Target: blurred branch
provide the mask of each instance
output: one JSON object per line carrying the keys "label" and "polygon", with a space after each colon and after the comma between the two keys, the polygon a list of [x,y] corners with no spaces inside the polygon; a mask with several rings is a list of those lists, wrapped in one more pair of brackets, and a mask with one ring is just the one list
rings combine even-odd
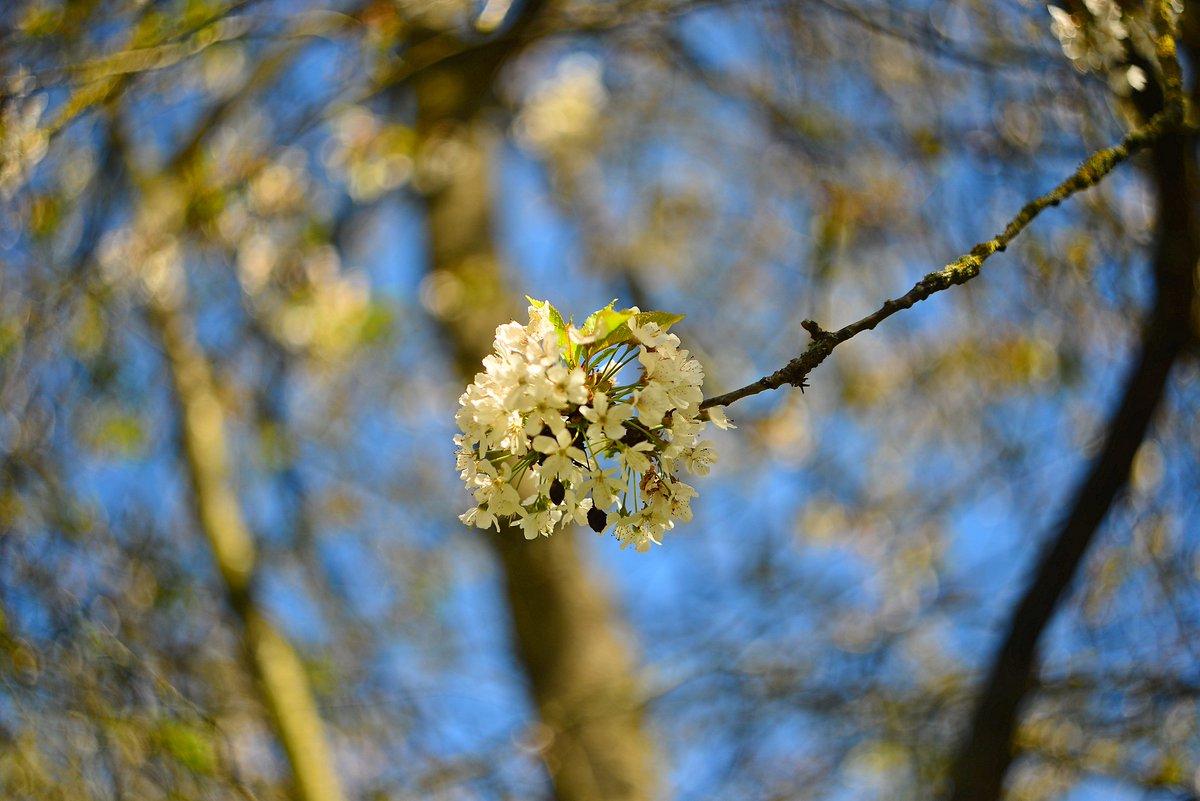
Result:
{"label": "blurred branch", "polygon": [[[970,49],[961,49],[958,42],[943,33],[927,19],[921,19],[914,13],[909,13],[903,27],[879,20],[884,14],[892,17],[906,12],[894,5],[888,4],[870,10],[827,0],[814,0],[815,4],[837,15],[874,34],[893,39],[913,48],[962,66],[992,72],[1007,68],[1025,67],[1045,60],[1046,52],[1033,49],[1018,49],[1009,42],[1012,51],[1003,54],[1009,56],[1009,60],[1003,61],[985,58]],[[1039,68],[1045,69],[1045,64],[1039,64]]]}
{"label": "blurred branch", "polygon": [[[1105,441],[1086,476],[1058,533],[1043,553],[1032,580],[1012,616],[1007,633],[990,669],[954,768],[951,801],[993,801],[1001,796],[1004,780],[1013,759],[1013,736],[1019,720],[1020,707],[1029,690],[1037,661],[1037,644],[1112,504],[1127,483],[1132,463],[1164,395],[1171,368],[1193,340],[1190,316],[1196,292],[1195,266],[1200,257],[1200,221],[1195,217],[1200,188],[1197,183],[1194,133],[1163,129],[1151,149],[1152,177],[1157,197],[1158,228],[1154,266],[1156,290],[1151,319],[1119,406],[1108,425]],[[1144,115],[1161,108],[1146,128],[1180,108],[1170,95],[1143,91],[1137,99]]]}
{"label": "blurred branch", "polygon": [[[714,68],[704,63],[702,58],[682,35],[665,29],[654,43],[665,47],[666,53],[674,64],[716,95],[736,99],[745,103],[763,118],[765,127],[776,140],[815,160],[820,154],[820,149],[806,132],[812,126],[803,111],[790,109],[773,97],[767,87]],[[832,109],[821,109],[819,113],[827,118],[835,113]],[[842,124],[840,117],[833,125]]]}
{"label": "blurred branch", "polygon": [[801,323],[813,338],[805,352],[774,373],[739,389],[705,400],[700,407],[727,406],[740,399],[778,388],[786,384],[803,388],[807,376],[829,356],[835,347],[866,330],[871,330],[887,318],[949,287],[965,283],[978,275],[984,262],[997,251],[1003,251],[1046,207],[1055,206],[1078,192],[1096,185],[1118,165],[1167,134],[1179,130],[1178,112],[1168,110],[1159,113],[1145,125],[1130,133],[1118,144],[1094,153],[1068,178],[1051,191],[1026,204],[1001,233],[990,240],[976,245],[968,252],[939,271],[928,274],[903,296],[885,301],[878,310],[836,331],[826,331],[810,319]]}
{"label": "blurred branch", "polygon": [[39,88],[65,80],[72,90],[46,126],[47,134],[54,136],[80,115],[120,94],[132,80],[146,73],[167,69],[195,56],[213,46],[242,38],[249,28],[248,19],[229,15],[243,3],[233,4],[186,30],[178,32],[164,31],[143,45],[122,50],[76,64],[70,64],[37,73],[34,77]]}
{"label": "blurred branch", "polygon": [[292,64],[292,59],[301,48],[302,42],[294,40],[285,42],[277,51],[263,57],[257,64],[253,72],[238,90],[209,108],[201,120],[193,128],[188,138],[171,159],[168,169],[173,172],[177,172],[190,165],[209,136],[221,126],[233,112],[254,98],[259,90],[268,86]]}
{"label": "blurred branch", "polygon": [[149,294],[148,315],[165,351],[181,417],[183,446],[196,514],[224,582],[229,602],[242,624],[247,655],[293,770],[297,801],[340,801],[343,796],[303,662],[288,640],[269,622],[255,599],[255,547],[233,484],[226,443],[224,415],[206,358],[201,349],[184,303],[185,280],[181,265],[174,263],[169,281]]}

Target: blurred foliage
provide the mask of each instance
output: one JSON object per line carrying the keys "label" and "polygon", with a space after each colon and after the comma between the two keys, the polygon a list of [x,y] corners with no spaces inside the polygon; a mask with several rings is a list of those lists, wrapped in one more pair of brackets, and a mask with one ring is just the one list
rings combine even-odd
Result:
{"label": "blurred foliage", "polygon": [[[438,323],[460,321],[481,290],[461,275],[427,270],[422,208],[477,149],[461,129],[418,134],[412,84],[429,69],[491,48],[520,14],[537,13],[488,82],[477,121],[490,148],[494,231],[515,305],[525,292],[579,312],[610,301],[687,312],[677,331],[704,361],[711,395],[775,371],[807,345],[804,317],[831,327],[859,318],[997,230],[1022,206],[1128,130],[1129,108],[1103,75],[1077,71],[1053,37],[1044,7],[963,0],[774,2],[354,0],[326,5],[258,0],[17,0],[0,13],[0,796],[15,799],[288,797],[288,767],[239,652],[239,635],[188,505],[178,418],[162,353],[145,318],[148,300],[180,291],[180,275],[226,416],[237,488],[260,549],[265,607],[301,651],[350,798],[542,798],[550,792],[537,758],[545,743],[509,650],[496,568],[478,536],[456,520],[468,501],[453,471],[450,440],[458,381]],[[1155,209],[1135,164],[1041,218],[969,285],[939,295],[839,348],[805,392],[771,392],[732,407],[740,429],[718,434],[722,461],[702,487],[693,521],[645,557],[594,543],[642,649],[646,704],[673,798],[929,798],[941,787],[976,685],[1021,581],[1099,438],[1146,308]],[[1192,797],[1200,791],[1198,717],[1200,374],[1193,359],[1179,370],[1124,495],[1044,644],[1045,662],[1020,730],[1010,798]]]}

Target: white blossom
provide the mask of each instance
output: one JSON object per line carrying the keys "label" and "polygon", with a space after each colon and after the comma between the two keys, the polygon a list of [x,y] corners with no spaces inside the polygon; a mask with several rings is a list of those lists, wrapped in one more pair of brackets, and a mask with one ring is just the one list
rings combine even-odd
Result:
{"label": "white blossom", "polygon": [[[1078,72],[1096,72],[1106,74],[1113,90],[1120,96],[1143,90],[1151,77],[1140,67],[1129,63],[1132,52],[1140,55],[1153,64],[1156,58],[1155,33],[1149,14],[1135,5],[1121,4],[1113,0],[1084,0],[1083,8],[1073,13],[1056,6],[1047,6],[1051,19],[1050,30]],[[1166,12],[1173,17],[1178,16],[1178,4],[1171,3]]]}
{"label": "white blossom", "polygon": [[597,467],[589,472],[586,480],[580,487],[580,493],[591,495],[597,508],[606,509],[611,505],[625,484],[622,480],[615,478],[616,470],[607,470]]}
{"label": "white blossom", "polygon": [[669,343],[668,335],[663,332],[658,324],[651,321],[644,324],[639,324],[634,320],[629,321],[629,327],[634,336],[644,347],[652,349]]}
{"label": "white blossom", "polygon": [[737,428],[726,415],[722,407],[714,406],[708,410],[709,418],[710,422],[719,429],[725,430]]}
{"label": "white blossom", "polygon": [[565,427],[552,438],[541,434],[533,439],[533,449],[546,456],[542,464],[543,475],[552,477],[559,480],[579,480],[580,472],[578,465],[587,459],[582,451],[573,445],[573,439],[571,434]]}
{"label": "white blossom", "polygon": [[[703,476],[717,459],[711,442],[696,443],[707,422],[700,418],[703,370],[667,329],[679,316],[633,309],[614,311],[612,304],[590,316],[582,327],[567,321],[548,303],[531,300],[528,324],[510,322],[497,327],[493,352],[483,360],[483,369],[461,395],[456,420],[461,433],[455,436],[456,468],[476,503],[459,517],[464,524],[481,528],[519,527],[527,540],[550,535],[559,527],[571,523],[609,532],[624,546],[642,552],[661,542],[663,535],[681,521],[691,520],[690,502],[697,492],[675,476],[678,467]],[[719,428],[733,427],[716,408],[707,414]],[[628,363],[640,368],[634,378],[622,367]]]}
{"label": "white blossom", "polygon": [[649,426],[654,427],[661,425],[666,413],[671,410],[670,399],[665,388],[661,383],[651,382],[635,396],[634,405],[643,421]]}
{"label": "white blossom", "polygon": [[647,454],[652,453],[655,448],[648,442],[643,441],[632,445],[622,445],[620,452],[620,459],[625,470],[637,473],[644,473],[650,469],[652,464],[651,459]]}
{"label": "white blossom", "polygon": [[685,449],[683,453],[683,458],[688,471],[696,475],[707,475],[710,470],[710,466],[717,461],[717,456],[711,441],[706,440],[701,442],[693,448]]}
{"label": "white blossom", "polygon": [[618,405],[610,406],[606,394],[602,392],[596,392],[591,407],[585,406],[580,409],[581,413],[590,423],[587,434],[589,442],[601,443],[605,440],[617,440],[625,434],[624,423],[633,414],[633,410],[625,405]]}

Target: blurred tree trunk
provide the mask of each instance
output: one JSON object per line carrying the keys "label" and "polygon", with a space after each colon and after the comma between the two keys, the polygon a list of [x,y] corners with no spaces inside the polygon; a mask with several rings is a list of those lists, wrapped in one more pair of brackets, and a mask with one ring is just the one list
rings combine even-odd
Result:
{"label": "blurred tree trunk", "polygon": [[[513,623],[513,648],[526,673],[543,728],[538,740],[558,801],[647,801],[658,797],[655,753],[643,719],[642,700],[634,673],[635,661],[620,619],[605,587],[586,568],[576,531],[527,542],[518,528],[506,528],[488,537],[504,571],[506,596]],[[455,287],[436,306],[463,378],[469,381],[490,349],[495,326],[519,314],[506,291],[493,241],[489,188],[494,138],[477,112],[490,86],[495,65],[484,52],[482,59],[464,59],[429,72],[418,83],[418,132],[427,163],[436,165],[436,173],[427,177],[427,225],[432,286]]]}
{"label": "blurred tree trunk", "polygon": [[186,279],[180,264],[169,264],[170,276],[149,298],[148,314],[166,356],[177,404],[182,432],[182,444],[196,518],[208,542],[223,582],[226,596],[240,626],[246,661],[260,688],[276,734],[291,765],[294,798],[298,801],[340,801],[344,798],[304,665],[289,641],[275,627],[261,609],[256,598],[256,551],[231,475],[222,406],[213,382],[211,367],[196,338],[194,327],[186,308],[184,290]]}

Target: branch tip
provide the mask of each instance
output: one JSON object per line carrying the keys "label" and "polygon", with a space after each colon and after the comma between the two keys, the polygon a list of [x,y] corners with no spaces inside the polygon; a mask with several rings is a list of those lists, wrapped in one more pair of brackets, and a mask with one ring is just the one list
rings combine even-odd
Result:
{"label": "branch tip", "polygon": [[820,341],[828,338],[833,335],[826,330],[822,329],[818,323],[812,320],[806,319],[801,322],[801,326],[811,337],[815,341]]}

